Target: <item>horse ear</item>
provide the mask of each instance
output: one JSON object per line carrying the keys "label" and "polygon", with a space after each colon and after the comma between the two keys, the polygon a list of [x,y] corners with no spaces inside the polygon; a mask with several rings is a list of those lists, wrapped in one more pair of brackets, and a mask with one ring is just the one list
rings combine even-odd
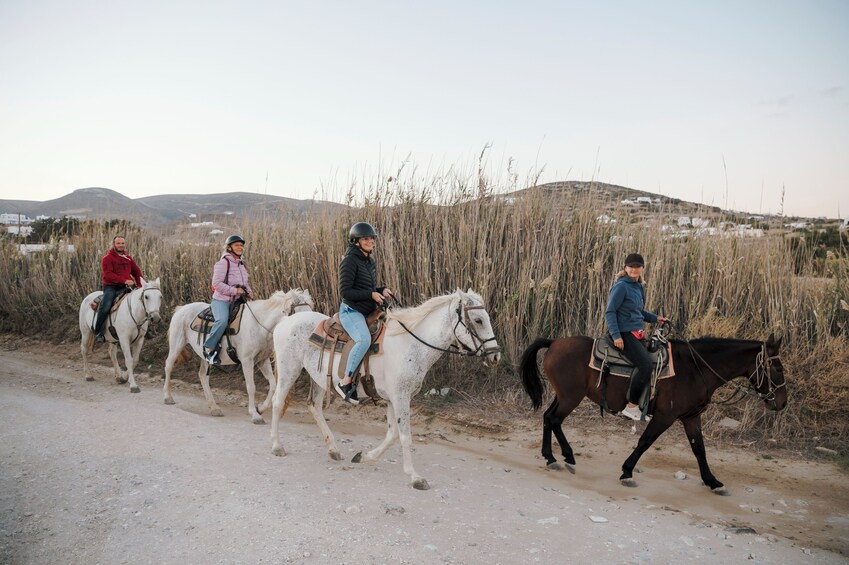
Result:
{"label": "horse ear", "polygon": [[783,337],[776,339],[774,333],[771,333],[766,341],[766,345],[771,348],[778,350],[782,341]]}

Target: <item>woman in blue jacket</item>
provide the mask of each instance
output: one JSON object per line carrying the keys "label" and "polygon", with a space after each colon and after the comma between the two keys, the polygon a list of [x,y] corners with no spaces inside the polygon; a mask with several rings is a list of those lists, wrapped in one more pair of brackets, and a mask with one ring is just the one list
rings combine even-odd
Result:
{"label": "woman in blue jacket", "polygon": [[645,265],[642,255],[634,252],[626,257],[624,270],[619,273],[610,291],[605,316],[606,323],[614,344],[638,369],[637,373],[632,377],[627,395],[628,405],[621,414],[638,421],[642,413],[637,405],[645,387],[649,382],[653,368],[653,362],[646,348],[642,342],[645,322],[665,322],[669,319],[645,310],[645,291],[642,277]]}

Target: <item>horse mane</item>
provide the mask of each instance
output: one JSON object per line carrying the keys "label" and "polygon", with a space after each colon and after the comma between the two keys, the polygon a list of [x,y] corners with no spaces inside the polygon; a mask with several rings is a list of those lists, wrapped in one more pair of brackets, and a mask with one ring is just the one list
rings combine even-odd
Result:
{"label": "horse mane", "polygon": [[[394,309],[387,312],[387,322],[391,321],[395,321],[405,324],[409,329],[413,329],[420,323],[430,314],[436,310],[449,304],[461,291],[459,289],[451,293],[431,298],[425,302],[418,306],[399,309]],[[480,295],[472,291],[464,293],[471,298],[482,303],[483,301]],[[386,330],[391,334],[396,334],[404,331],[399,324],[390,330]]]}
{"label": "horse mane", "polygon": [[[688,341],[691,345],[705,353],[721,352],[723,350],[733,346],[762,346],[763,342],[755,340],[749,340],[729,338],[722,338],[709,336],[705,336]],[[670,340],[674,345],[686,347],[688,343],[687,341],[678,339],[672,339]]]}
{"label": "horse mane", "polygon": [[295,302],[297,298],[299,303],[306,303],[313,307],[313,300],[308,290],[298,288],[294,288],[287,291],[281,290],[276,291],[266,300],[274,305],[280,304],[282,307],[288,300],[290,308]]}

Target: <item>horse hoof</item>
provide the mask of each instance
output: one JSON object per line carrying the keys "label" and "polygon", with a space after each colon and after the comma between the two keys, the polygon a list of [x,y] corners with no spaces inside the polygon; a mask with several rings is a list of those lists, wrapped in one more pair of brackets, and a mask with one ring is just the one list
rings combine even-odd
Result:
{"label": "horse hoof", "polygon": [[272,449],[272,454],[279,457],[285,456],[286,454],[285,450],[284,450],[281,445],[280,447],[276,447]]}
{"label": "horse hoof", "polygon": [[341,455],[338,451],[330,451],[329,454],[330,458],[335,461],[340,461],[343,459]]}
{"label": "horse hoof", "polygon": [[636,487],[637,485],[636,481],[632,478],[622,478],[624,479],[620,479],[620,483],[624,486],[632,488]]}
{"label": "horse hoof", "polygon": [[358,452],[358,453],[354,455],[351,461],[353,463],[360,463],[362,460],[362,452]]}
{"label": "horse hoof", "polygon": [[116,383],[120,384],[124,384],[128,382],[128,379],[120,377],[116,377]]}
{"label": "horse hoof", "polygon": [[573,464],[566,463],[565,466],[566,470],[570,473],[574,475],[576,471],[575,470],[575,465]]}
{"label": "horse hoof", "polygon": [[559,471],[563,470],[563,466],[560,463],[555,461],[546,465],[546,469],[553,471]]}
{"label": "horse hoof", "polygon": [[419,490],[428,490],[430,487],[428,483],[424,478],[421,478],[414,481],[413,481],[412,485],[414,489]]}
{"label": "horse hoof", "polygon": [[169,405],[174,405],[175,403],[176,402],[172,399],[174,398],[167,398],[165,399],[164,400],[164,404]]}
{"label": "horse hoof", "polygon": [[85,379],[86,381],[91,382],[95,380],[94,377],[88,376],[86,376]]}
{"label": "horse hoof", "polygon": [[258,417],[252,417],[252,422],[253,424],[262,425],[266,424],[265,420],[260,416],[256,416]]}
{"label": "horse hoof", "polygon": [[730,492],[725,486],[721,486],[719,487],[713,488],[712,487],[711,492],[720,496],[730,496]]}
{"label": "horse hoof", "polygon": [[223,411],[219,408],[217,408],[210,411],[211,416],[218,417],[223,417],[224,415]]}
{"label": "horse hoof", "polygon": [[140,388],[137,386],[133,386],[130,388],[130,392],[133,393],[138,393],[140,392]]}

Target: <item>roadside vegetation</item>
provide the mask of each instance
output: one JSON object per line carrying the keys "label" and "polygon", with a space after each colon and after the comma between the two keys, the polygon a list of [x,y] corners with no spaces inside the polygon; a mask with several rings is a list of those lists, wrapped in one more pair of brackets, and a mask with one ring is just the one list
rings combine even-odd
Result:
{"label": "roadside vegetation", "polygon": [[[634,215],[624,209],[617,223],[599,223],[599,204],[591,192],[553,195],[550,191],[528,191],[512,199],[478,173],[465,176],[449,173],[426,179],[404,173],[350,191],[351,210],[297,216],[280,222],[275,211],[223,228],[242,234],[248,242],[245,256],[255,290],[263,298],[278,289],[308,288],[316,301],[316,309],[330,314],[338,308],[337,269],[351,222],[363,220],[373,223],[380,233],[377,257],[379,279],[396,291],[405,305],[415,305],[434,295],[471,287],[486,298],[500,344],[507,353],[501,366],[490,370],[466,361],[443,359],[424,383],[425,389],[447,386],[458,391],[467,401],[527,407],[514,367],[523,349],[537,336],[600,335],[604,330],[603,312],[608,290],[626,254],[636,250],[646,257],[648,307],[673,318],[676,338],[689,339],[707,335],[763,340],[772,332],[783,337],[782,356],[787,372],[790,403],[782,414],[769,413],[754,399],[708,409],[706,430],[739,441],[778,441],[801,447],[820,445],[845,452],[849,446],[849,251],[845,232],[769,233],[763,238],[709,237],[676,239],[665,236],[660,228],[663,209],[655,211],[656,222],[627,220]],[[177,305],[209,299],[209,277],[225,236],[180,237],[119,222],[80,222],[56,235],[75,246],[72,253],[58,247],[23,257],[14,242],[4,238],[0,255],[0,276],[5,288],[0,295],[0,331],[71,340],[77,333],[77,312],[81,298],[99,286],[99,262],[117,231],[124,232],[131,253],[149,278],[161,277],[166,307],[164,325]],[[159,368],[165,360],[164,330],[152,345],[144,348]],[[713,424],[727,415],[741,423],[734,431]]]}

